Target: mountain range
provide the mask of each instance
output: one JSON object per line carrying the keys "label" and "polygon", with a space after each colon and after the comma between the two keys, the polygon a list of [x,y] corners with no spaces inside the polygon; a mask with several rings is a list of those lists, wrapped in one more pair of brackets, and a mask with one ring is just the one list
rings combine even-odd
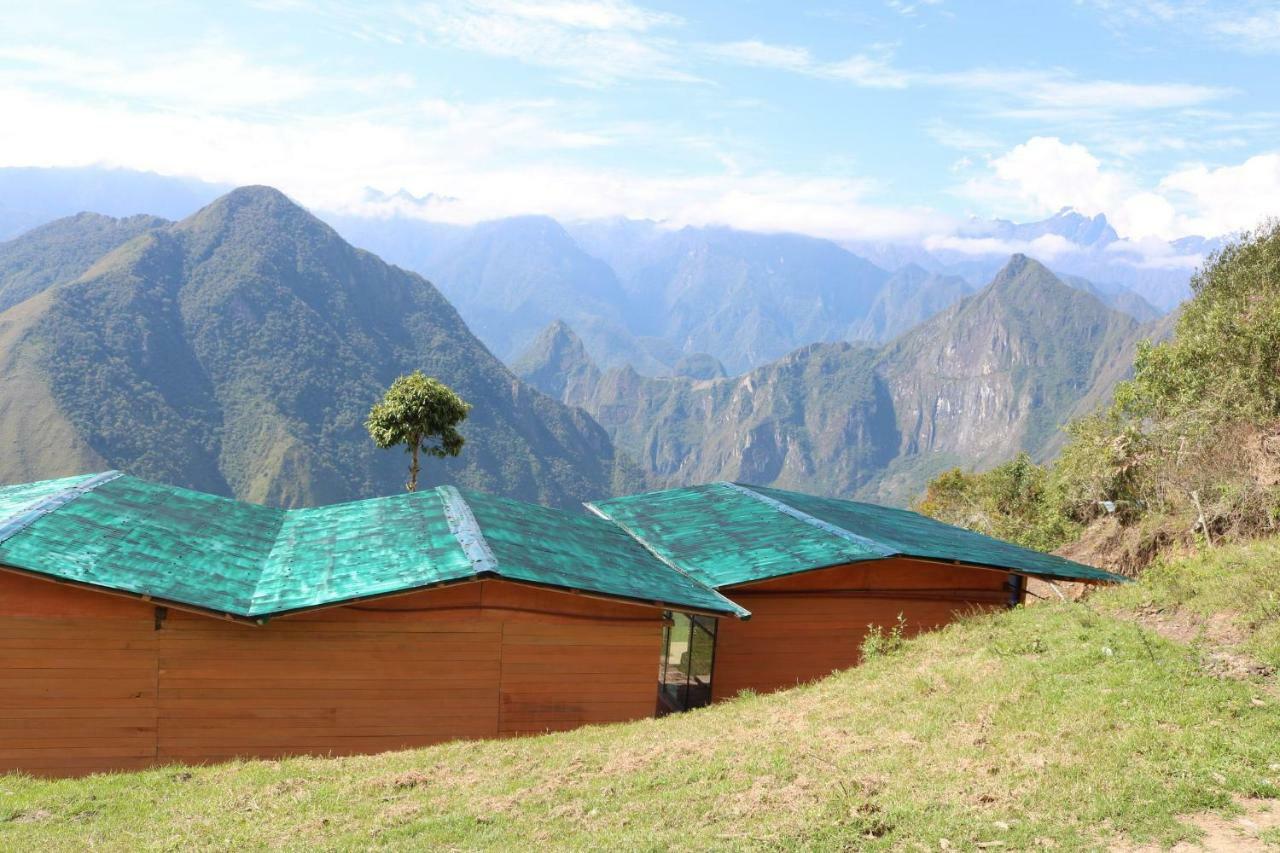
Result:
{"label": "mountain range", "polygon": [[517,372],[540,389],[590,413],[655,483],[663,485],[726,479],[897,503],[908,502],[931,476],[951,465],[985,468],[1024,450],[1046,459],[1061,441],[1060,425],[1080,412],[1082,400],[1104,398],[1129,364],[1138,339],[1160,334],[1158,324],[1141,324],[1088,293],[1069,286],[1036,261],[1018,254],[983,288],[878,348],[845,342],[812,344],[736,377],[644,377],[628,366],[600,370],[567,323],[552,323],[516,363]]}
{"label": "mountain range", "polygon": [[[622,220],[569,224],[531,215],[465,227],[406,218],[328,217],[329,225],[269,187],[247,187],[227,193],[178,221],[147,214],[118,217],[84,212],[36,227],[0,245],[0,483],[113,467],[151,478],[279,505],[309,505],[394,491],[403,480],[404,459],[373,448],[361,425],[370,404],[393,377],[417,368],[438,376],[475,404],[463,457],[430,465],[426,477],[560,506],[629,489],[727,478],[896,503],[908,502],[932,473],[951,465],[985,468],[1023,449],[1047,459],[1061,443],[1060,424],[1101,404],[1127,369],[1137,340],[1162,334],[1171,320],[1128,286],[1064,273],[1017,253],[982,282],[924,250],[900,250],[892,272],[828,240]],[[1066,212],[1028,231],[1004,230],[1000,239],[1033,240],[1036,229],[1106,246],[1114,233],[1104,221]],[[411,269],[431,271],[439,285],[352,245],[340,233]],[[158,198],[176,206],[202,188],[183,184]],[[54,193],[35,206],[48,210],[65,202]]]}
{"label": "mountain range", "polygon": [[[1120,238],[1105,218],[1066,210],[1038,222],[972,219],[943,242],[841,243],[797,235],[752,233],[728,228],[671,228],[658,222],[616,219],[561,223],[544,216],[523,216],[464,226],[417,218],[423,198],[369,191],[359,214],[316,212],[350,242],[435,282],[477,336],[497,357],[510,362],[554,319],[566,320],[601,367],[630,365],[645,376],[670,375],[685,357],[711,355],[732,375],[759,367],[809,343],[846,341],[881,344],[985,285],[1013,252],[1038,257],[1069,285],[1086,290],[1143,323],[1173,308],[1187,292],[1188,263],[1219,243],[1192,237],[1163,246],[1165,261],[1149,262],[1133,255],[1134,245]],[[7,213],[36,209],[70,214],[86,209],[108,214],[145,213],[178,219],[224,192],[223,188],[188,180],[112,170],[0,170],[0,219],[0,238]]]}
{"label": "mountain range", "polygon": [[473,336],[452,306],[430,283],[347,244],[329,227],[277,191],[262,186],[235,190],[178,223],[85,215],[47,225],[0,246],[0,365],[0,482],[29,480],[116,467],[143,477],[276,505],[312,505],[396,491],[406,475],[404,454],[376,449],[363,429],[363,418],[381,391],[398,375],[422,368],[456,388],[475,408],[464,429],[469,445],[461,457],[427,465],[427,483],[448,482],[551,504],[568,505],[625,489],[621,465],[605,432],[585,413],[553,400],[520,381]]}

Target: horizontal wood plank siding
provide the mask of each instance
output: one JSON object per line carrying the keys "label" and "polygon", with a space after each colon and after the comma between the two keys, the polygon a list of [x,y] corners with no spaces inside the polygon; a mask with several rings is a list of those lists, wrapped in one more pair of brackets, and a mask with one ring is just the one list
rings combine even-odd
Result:
{"label": "horizontal wood plank siding", "polygon": [[343,755],[409,748],[455,739],[527,734],[652,715],[662,626],[658,610],[490,580],[297,615],[257,627],[170,609],[157,630],[155,608],[150,604],[0,571],[0,769],[60,776],[171,763],[304,754]]}
{"label": "horizontal wood plank siding", "polygon": [[153,764],[156,753],[157,646],[152,606],[0,572],[0,769],[15,769],[41,775],[72,775],[106,769],[135,769]]}
{"label": "horizontal wood plank siding", "polygon": [[753,612],[750,621],[719,620],[712,697],[717,700],[731,697],[746,689],[765,693],[817,679],[859,663],[861,645],[871,624],[891,629],[901,612],[908,636],[941,626],[966,613],[1003,606],[1008,600],[1006,573],[898,558],[804,573],[731,588],[725,593]]}

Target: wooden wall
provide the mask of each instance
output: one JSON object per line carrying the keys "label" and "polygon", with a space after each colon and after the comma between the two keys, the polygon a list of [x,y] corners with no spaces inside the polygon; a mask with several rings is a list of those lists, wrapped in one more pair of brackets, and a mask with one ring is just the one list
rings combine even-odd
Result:
{"label": "wooden wall", "polygon": [[870,624],[892,628],[901,612],[906,621],[905,633],[910,635],[941,626],[970,611],[1006,606],[1009,597],[1007,573],[897,558],[828,569],[734,587],[723,592],[753,613],[750,621],[720,619],[712,685],[714,700],[732,697],[742,690],[770,691],[817,679],[858,664],[863,640]]}
{"label": "wooden wall", "polygon": [[522,734],[645,717],[653,714],[661,636],[660,611],[492,581],[486,581],[277,619],[265,626],[250,626],[171,609],[157,629],[154,605],[0,571],[0,769],[60,775],[179,762],[209,762],[240,756],[270,757],[294,754],[351,754],[413,747],[452,739]]}

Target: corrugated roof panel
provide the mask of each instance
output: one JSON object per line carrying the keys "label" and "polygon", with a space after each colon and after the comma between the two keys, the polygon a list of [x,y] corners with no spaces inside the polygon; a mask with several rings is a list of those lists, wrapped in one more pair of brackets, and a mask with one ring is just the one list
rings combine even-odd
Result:
{"label": "corrugated roof panel", "polygon": [[[0,487],[0,530],[5,530],[38,505],[51,498],[82,485],[98,475],[89,474]],[[8,535],[0,535],[1,542]]]}
{"label": "corrugated roof panel", "polygon": [[246,614],[263,564],[275,540],[285,511],[236,501],[189,490],[150,483],[123,476],[89,491],[0,544],[0,562],[20,568],[52,574],[64,579],[191,604],[217,611]]}
{"label": "corrugated roof panel", "polygon": [[646,602],[679,602],[690,608],[745,615],[747,611],[695,579],[660,562],[639,543],[616,526],[595,516],[577,515],[466,490],[464,496],[504,577],[570,589],[589,591]]}
{"label": "corrugated roof panel", "polygon": [[732,484],[716,483],[599,501],[589,506],[622,526],[656,552],[707,585],[722,587],[806,569],[879,558],[889,553],[872,543],[839,536],[784,513],[764,501],[742,494]]}
{"label": "corrugated roof panel", "polygon": [[1007,569],[1031,575],[1070,580],[1125,581],[1123,577],[939,522],[909,511],[764,487],[717,483],[600,501],[593,507],[622,525],[651,548],[709,584],[720,588],[840,564],[899,555]]}
{"label": "corrugated roof panel", "polygon": [[439,489],[413,493],[316,508],[290,510],[287,514],[253,596],[252,611],[255,615],[282,612],[334,602],[390,593],[473,576],[474,568],[451,531]]}
{"label": "corrugated roof panel", "polygon": [[[639,544],[606,521],[468,492],[467,500],[451,487],[317,508],[281,510],[130,478],[84,477],[0,489],[0,524],[19,518],[9,539],[0,542],[0,564],[60,578],[252,619],[487,575],[684,608],[742,615],[746,612],[713,590],[662,564]],[[31,512],[57,498],[57,506],[45,514]],[[468,502],[479,508],[479,523]]]}

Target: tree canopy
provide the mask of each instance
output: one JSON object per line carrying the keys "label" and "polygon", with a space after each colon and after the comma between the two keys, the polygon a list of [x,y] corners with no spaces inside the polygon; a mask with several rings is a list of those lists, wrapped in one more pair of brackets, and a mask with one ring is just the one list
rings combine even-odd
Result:
{"label": "tree canopy", "polygon": [[403,445],[411,456],[410,475],[406,487],[409,492],[416,491],[420,467],[420,453],[439,458],[459,455],[466,441],[456,428],[468,416],[471,406],[448,386],[418,370],[396,379],[379,402],[372,407],[366,421],[366,429],[377,446],[384,449]]}

